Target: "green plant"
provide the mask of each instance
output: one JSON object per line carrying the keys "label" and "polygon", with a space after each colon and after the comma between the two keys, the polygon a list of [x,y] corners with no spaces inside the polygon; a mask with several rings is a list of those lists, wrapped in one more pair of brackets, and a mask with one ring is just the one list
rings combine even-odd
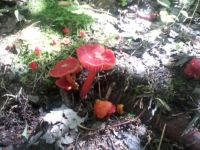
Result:
{"label": "green plant", "polygon": [[[82,45],[86,43],[84,41],[79,39],[78,41],[77,38],[75,42],[74,40],[71,45],[63,47],[61,45],[61,49],[58,51],[54,51],[50,52],[43,50],[40,56],[35,55],[34,51],[32,51],[29,49],[29,45],[26,43],[25,43],[21,46],[21,50],[19,54],[19,62],[17,63],[27,66],[26,69],[28,68],[28,70],[21,74],[20,75],[20,80],[23,85],[34,88],[39,85],[41,86],[42,85],[45,87],[51,87],[56,85],[54,85],[54,81],[53,79],[49,77],[49,72],[55,65],[58,61],[65,59],[69,56],[75,56],[75,50]],[[33,71],[32,69],[28,67],[32,62],[36,62],[38,65],[39,66],[37,70]]]}
{"label": "green plant", "polygon": [[128,5],[128,0],[119,0],[119,2],[118,2],[121,7],[124,7]]}
{"label": "green plant", "polygon": [[62,28],[67,27],[73,31],[73,33],[76,33],[78,30],[87,28],[87,27],[93,20],[90,16],[83,14],[78,14],[73,11],[79,9],[79,6],[77,5],[73,5],[65,7],[61,6],[58,5],[57,1],[53,0],[38,0],[36,5],[34,2],[34,4],[30,3],[28,6],[30,10],[31,14],[31,17],[34,19],[41,21],[41,24],[45,26],[52,27],[52,28],[61,30]]}
{"label": "green plant", "polygon": [[[164,23],[173,25],[175,22],[183,20],[188,19],[190,20],[189,24],[191,24],[192,19],[194,16],[194,15],[196,12],[200,2],[200,0],[198,0],[196,3],[195,0],[182,0],[178,1],[178,5],[179,5],[180,9],[179,11],[173,11],[177,9],[175,5],[177,5],[177,4],[174,3],[173,0],[157,0],[157,3],[164,7],[164,10],[163,8],[161,9],[159,14],[160,14],[161,21]],[[191,12],[190,9],[191,7],[192,9],[193,5],[195,5],[193,10],[192,15],[188,15],[190,14],[187,12]]]}

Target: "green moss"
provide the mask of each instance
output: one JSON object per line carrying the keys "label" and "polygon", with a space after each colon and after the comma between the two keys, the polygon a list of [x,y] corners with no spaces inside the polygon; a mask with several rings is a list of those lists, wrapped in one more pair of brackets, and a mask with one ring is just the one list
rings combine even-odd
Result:
{"label": "green moss", "polygon": [[118,0],[119,5],[122,7],[124,7],[128,5],[128,0]]}
{"label": "green moss", "polygon": [[37,0],[34,4],[33,0],[28,4],[28,7],[31,13],[31,18],[36,20],[40,21],[41,24],[45,26],[51,27],[55,29],[61,30],[63,27],[67,27],[70,28],[73,33],[76,33],[78,30],[87,28],[87,26],[93,22],[93,19],[89,16],[84,14],[80,14],[74,13],[74,10],[78,10],[80,7],[77,5],[73,5],[65,7],[63,6],[59,6],[55,0]]}
{"label": "green moss", "polygon": [[66,47],[60,47],[62,48],[58,51],[42,51],[42,53],[40,57],[36,56],[33,51],[30,50],[28,45],[27,43],[23,43],[25,44],[21,46],[21,50],[19,54],[19,63],[24,65],[28,67],[31,62],[36,62],[39,66],[38,70],[35,72],[31,72],[33,71],[29,69],[24,73],[20,75],[20,80],[23,85],[28,87],[32,87],[33,89],[37,86],[35,85],[42,87],[47,88],[55,86],[54,79],[49,76],[49,72],[53,67],[54,69],[55,64],[61,60],[65,59],[69,56],[75,56],[75,50],[82,45],[86,43],[80,39],[78,40],[73,41],[73,44]]}

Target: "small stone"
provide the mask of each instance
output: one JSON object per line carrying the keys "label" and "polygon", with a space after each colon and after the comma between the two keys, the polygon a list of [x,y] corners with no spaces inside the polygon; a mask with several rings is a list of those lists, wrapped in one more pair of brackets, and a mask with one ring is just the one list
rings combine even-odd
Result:
{"label": "small stone", "polygon": [[176,38],[179,34],[176,32],[172,30],[170,30],[169,36],[173,38]]}
{"label": "small stone", "polygon": [[38,104],[39,102],[39,96],[29,95],[28,96],[28,100],[35,104]]}

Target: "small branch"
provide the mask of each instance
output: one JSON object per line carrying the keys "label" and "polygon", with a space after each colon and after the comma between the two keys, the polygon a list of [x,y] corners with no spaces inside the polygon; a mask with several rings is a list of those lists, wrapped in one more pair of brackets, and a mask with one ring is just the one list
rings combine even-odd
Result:
{"label": "small branch", "polygon": [[106,130],[107,130],[121,126],[132,122],[136,122],[144,113],[146,110],[147,109],[143,109],[143,111],[136,117],[132,119],[122,122],[121,122],[117,124],[112,125],[106,128],[100,129],[95,131],[97,132],[94,133],[99,132]]}
{"label": "small branch", "polygon": [[79,123],[78,127],[84,130],[89,131],[95,131],[96,129],[89,128],[84,126],[80,124]]}
{"label": "small branch", "polygon": [[97,74],[98,78],[98,83],[99,95],[100,100],[102,98],[101,93],[101,87],[99,79],[101,79],[99,77],[99,73]]}
{"label": "small branch", "polygon": [[200,1],[200,0],[198,0],[195,8],[191,17],[189,24],[190,27],[191,23],[196,11],[197,11]]}
{"label": "small branch", "polygon": [[83,138],[88,137],[86,136],[91,136],[103,131],[111,129],[124,125],[134,122],[138,121],[139,118],[145,113],[146,109],[147,108],[143,109],[143,110],[137,117],[127,120],[123,122],[118,123],[113,125],[111,125],[105,128],[97,129],[93,129],[85,127],[84,127],[81,125],[79,125],[79,127],[85,130],[90,131],[95,131],[82,137]]}
{"label": "small branch", "polygon": [[187,135],[185,134],[189,133],[190,130],[194,127],[195,127],[195,124],[196,126],[198,119],[199,121],[200,116],[200,112],[198,112],[190,122],[186,128],[181,135],[182,136]]}
{"label": "small branch", "polygon": [[80,134],[79,132],[76,138],[75,143],[73,149],[74,150],[78,150],[77,147],[78,141]]}
{"label": "small branch", "polygon": [[164,135],[166,127],[166,124],[164,124],[164,127],[162,132],[161,137],[158,148],[157,150],[160,150],[162,142]]}
{"label": "small branch", "polygon": [[108,100],[110,96],[113,89],[113,88],[116,84],[114,81],[109,87],[105,97],[106,100]]}

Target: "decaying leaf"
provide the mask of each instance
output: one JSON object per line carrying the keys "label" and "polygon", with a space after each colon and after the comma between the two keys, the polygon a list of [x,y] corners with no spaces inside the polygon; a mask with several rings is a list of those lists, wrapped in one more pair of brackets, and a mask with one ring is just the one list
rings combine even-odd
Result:
{"label": "decaying leaf", "polygon": [[23,137],[26,139],[28,139],[29,136],[27,130],[28,132],[28,124],[26,123],[24,130],[22,134],[22,138]]}
{"label": "decaying leaf", "polygon": [[47,131],[42,138],[43,139],[48,143],[50,144],[52,143],[56,143],[57,146],[61,148],[62,148],[62,144],[69,144],[73,142],[74,141],[77,134],[78,129],[76,128],[78,127],[80,123],[84,122],[85,118],[82,118],[78,116],[76,112],[75,112],[71,109],[63,105],[59,108],[53,109],[50,113],[46,114],[43,118],[44,121],[49,123],[51,126],[51,128],[47,130]]}
{"label": "decaying leaf", "polygon": [[160,18],[163,23],[172,23],[176,21],[178,21],[178,20],[177,16],[173,15],[171,15],[166,11],[168,10],[161,10],[159,14],[160,14]]}

